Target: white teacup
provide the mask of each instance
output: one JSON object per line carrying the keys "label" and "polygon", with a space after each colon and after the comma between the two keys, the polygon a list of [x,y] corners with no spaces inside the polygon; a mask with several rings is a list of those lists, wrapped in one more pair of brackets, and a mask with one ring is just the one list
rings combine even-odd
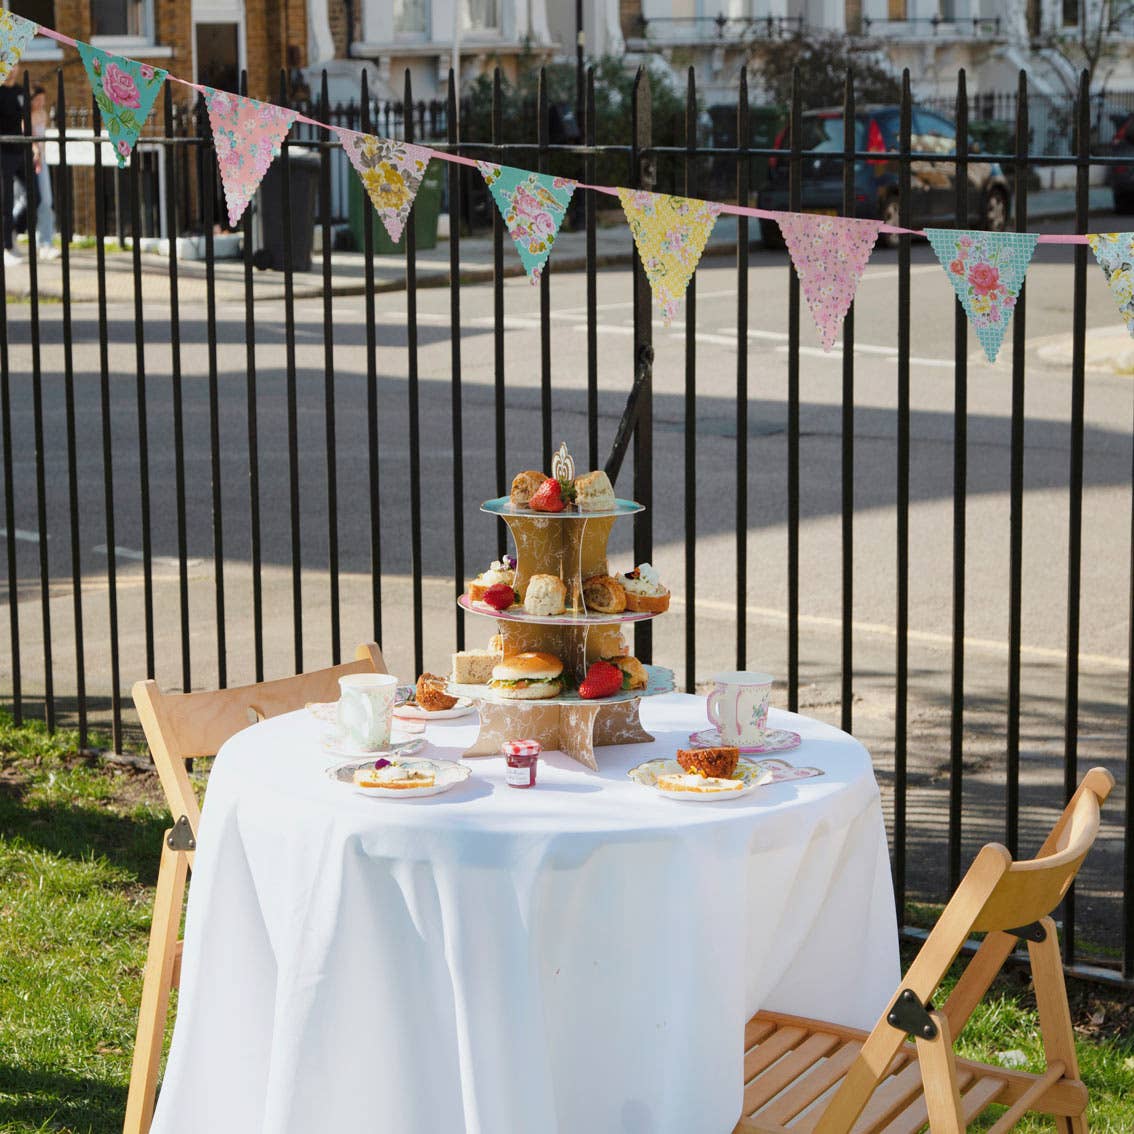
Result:
{"label": "white teacup", "polygon": [[359,673],[339,677],[340,693],[336,718],[341,737],[363,751],[373,751],[387,747],[390,742],[391,721],[397,687],[397,679],[393,674]]}
{"label": "white teacup", "polygon": [[761,748],[766,741],[768,708],[773,677],[769,674],[747,671],[733,671],[717,674],[714,679],[714,686],[707,699],[708,717],[719,730],[722,743],[747,748]]}

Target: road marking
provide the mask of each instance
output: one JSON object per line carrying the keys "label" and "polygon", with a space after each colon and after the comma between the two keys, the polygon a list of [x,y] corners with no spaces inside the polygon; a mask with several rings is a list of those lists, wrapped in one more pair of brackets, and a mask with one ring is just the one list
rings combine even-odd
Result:
{"label": "road marking", "polygon": [[[952,635],[928,631],[909,629],[906,634],[909,641],[951,649],[953,642]],[[1080,652],[1079,657],[1080,665],[1090,665],[1125,671],[1128,666],[1128,659]],[[965,636],[964,641],[965,648],[1008,655],[1008,643],[1003,641]],[[1048,647],[1021,645],[1021,656],[1045,660],[1066,661],[1066,650]],[[799,624],[817,628],[841,631],[843,623],[841,617],[802,614],[798,616]],[[878,635],[897,641],[897,628],[884,623],[857,621],[851,623],[853,631]],[[737,605],[728,601],[697,598],[695,607],[736,617]],[[748,605],[746,611],[748,615],[787,624],[787,613],[781,608],[770,608]],[[675,593],[671,597],[671,605],[688,606],[683,597]]]}
{"label": "road marking", "polygon": [[[867,271],[860,277],[860,281],[866,281],[896,278],[900,275],[900,268],[881,268]],[[917,275],[943,272],[941,267],[936,264],[911,266],[909,270],[910,275]]]}
{"label": "road marking", "polygon": [[[800,355],[838,361],[842,360],[844,352],[840,349],[833,349],[828,352],[816,347],[801,347],[799,349]],[[948,360],[923,358],[912,356],[908,359],[911,365],[953,370],[956,363]],[[879,355],[895,362],[899,359],[897,348],[874,347],[856,344],[855,353],[870,353]],[[787,346],[779,346],[775,348],[777,353],[787,354],[791,349]]]}
{"label": "road marking", "polygon": [[[38,533],[22,529],[14,529],[13,536],[15,540],[36,543],[38,543],[40,538]],[[5,539],[9,536],[6,530],[0,533]]]}
{"label": "road marking", "polygon": [[[145,557],[143,551],[122,547],[116,545],[115,550],[116,558],[137,561],[143,561]],[[180,567],[180,560],[175,557],[156,556],[151,558],[151,564],[155,566],[170,567]],[[205,561],[198,558],[190,558],[186,560],[186,567],[194,567],[199,566]],[[107,545],[101,544],[91,548],[96,554],[107,555]]]}

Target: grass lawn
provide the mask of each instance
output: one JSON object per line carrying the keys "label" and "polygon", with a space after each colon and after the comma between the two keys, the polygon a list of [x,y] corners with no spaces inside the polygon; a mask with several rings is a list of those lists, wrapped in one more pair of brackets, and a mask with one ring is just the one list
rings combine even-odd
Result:
{"label": "grass lawn", "polygon": [[[0,1134],[65,1131],[111,1134],[121,1128],[161,835],[169,822],[155,776],[77,753],[75,736],[63,733],[52,738],[34,725],[16,729],[7,715],[0,712]],[[1091,1094],[1090,1124],[1092,1131],[1128,1134],[1134,1130],[1134,998],[1077,982],[1070,989],[1083,1075]],[[1003,975],[960,1039],[960,1054],[995,1062],[1000,1054],[1032,1071],[1041,1066],[1041,1042],[1026,973],[1016,970]],[[1034,1121],[1019,1130],[1050,1130],[1050,1124]]]}

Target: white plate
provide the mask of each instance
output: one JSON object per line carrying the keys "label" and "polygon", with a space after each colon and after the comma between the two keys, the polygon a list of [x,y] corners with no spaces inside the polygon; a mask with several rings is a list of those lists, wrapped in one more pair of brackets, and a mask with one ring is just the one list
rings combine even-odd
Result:
{"label": "white plate", "polygon": [[405,704],[398,707],[394,710],[394,717],[410,720],[429,721],[460,718],[468,715],[476,710],[474,703],[467,698],[461,698],[453,708],[442,710],[425,710],[414,704]]}
{"label": "white plate", "polygon": [[323,739],[322,748],[329,754],[346,758],[354,758],[369,757],[371,761],[381,757],[391,758],[408,756],[422,749],[427,744],[423,736],[407,739],[392,739],[387,747],[371,751],[364,750],[335,735],[331,735]]}
{"label": "white plate", "polygon": [[380,788],[362,787],[354,784],[353,779],[356,770],[373,765],[373,760],[353,761],[328,770],[327,775],[337,782],[348,785],[359,794],[370,797],[393,798],[417,798],[439,794],[467,780],[472,773],[469,766],[451,761],[422,759],[404,761],[409,764],[433,771],[436,782],[430,786],[415,788]]}
{"label": "white plate", "polygon": [[742,787],[736,790],[716,792],[675,792],[666,790],[658,786],[657,779],[662,774],[682,774],[683,770],[676,760],[657,758],[636,766],[628,772],[629,778],[669,799],[698,802],[729,800],[739,798],[772,781],[771,774],[754,762],[742,758],[733,777],[742,780]]}

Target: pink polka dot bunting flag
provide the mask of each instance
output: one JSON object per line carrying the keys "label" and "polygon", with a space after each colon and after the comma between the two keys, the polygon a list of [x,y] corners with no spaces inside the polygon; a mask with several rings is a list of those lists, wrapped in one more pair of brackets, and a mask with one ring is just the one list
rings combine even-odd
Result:
{"label": "pink polka dot bunting flag", "polygon": [[823,349],[828,352],[834,344],[874,245],[881,225],[880,221],[811,214],[779,213],[776,218],[786,243],[812,316],[816,324]]}
{"label": "pink polka dot bunting flag", "polygon": [[1038,234],[927,229],[926,236],[944,269],[989,361],[994,363],[1012,315],[1038,239]]}
{"label": "pink polka dot bunting flag", "polygon": [[218,166],[225,195],[230,225],[236,227],[274,158],[280,154],[282,142],[296,117],[294,111],[211,88],[204,88],[206,103],[213,132]]}

